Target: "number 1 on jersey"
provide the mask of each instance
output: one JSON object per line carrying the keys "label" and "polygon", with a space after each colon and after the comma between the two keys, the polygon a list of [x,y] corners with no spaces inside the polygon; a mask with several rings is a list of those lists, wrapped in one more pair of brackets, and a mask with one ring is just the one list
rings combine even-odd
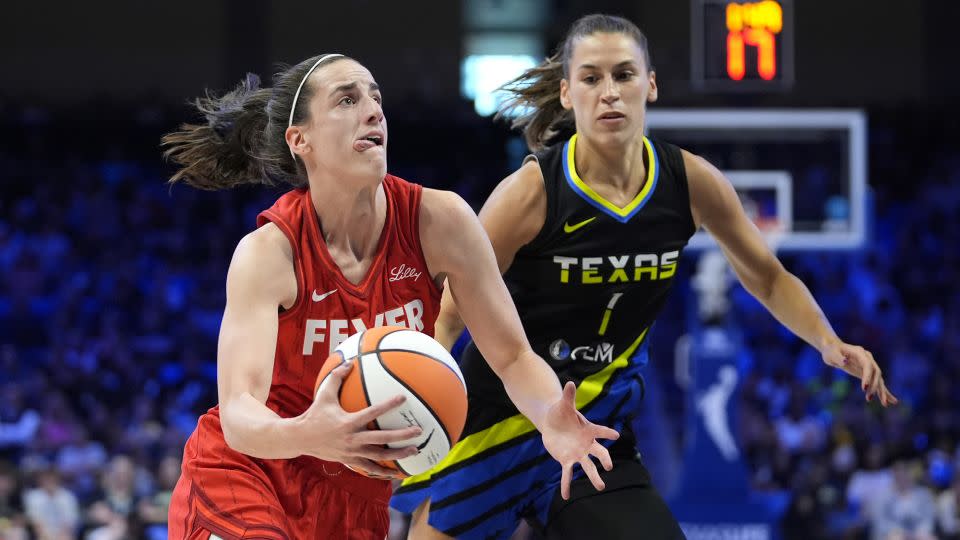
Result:
{"label": "number 1 on jersey", "polygon": [[619,292],[613,294],[605,309],[600,327],[598,333],[601,337],[605,334],[613,309],[623,293]]}

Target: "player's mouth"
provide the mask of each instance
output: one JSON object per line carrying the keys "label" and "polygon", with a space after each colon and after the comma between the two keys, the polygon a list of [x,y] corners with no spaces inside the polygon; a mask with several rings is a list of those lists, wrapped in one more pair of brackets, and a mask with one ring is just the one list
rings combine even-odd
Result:
{"label": "player's mouth", "polygon": [[372,148],[383,147],[385,136],[382,131],[377,130],[368,133],[356,140],[353,145],[354,151],[363,152],[372,149]]}
{"label": "player's mouth", "polygon": [[626,122],[626,117],[623,113],[616,111],[607,111],[599,116],[598,121],[603,125],[614,126],[618,126]]}

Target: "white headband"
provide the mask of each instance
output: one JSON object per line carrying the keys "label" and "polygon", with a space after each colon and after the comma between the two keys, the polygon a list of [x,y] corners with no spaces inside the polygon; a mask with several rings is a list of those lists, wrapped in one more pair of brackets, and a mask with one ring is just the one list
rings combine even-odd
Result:
{"label": "white headband", "polygon": [[[306,73],[300,83],[295,93],[291,107],[291,110],[288,123],[288,127],[291,127],[293,123],[295,112],[299,96],[304,85],[311,74],[319,65],[330,58],[341,57],[345,55],[333,53],[335,54],[327,54],[320,57]],[[296,158],[295,154],[291,148],[291,154],[295,160]]]}

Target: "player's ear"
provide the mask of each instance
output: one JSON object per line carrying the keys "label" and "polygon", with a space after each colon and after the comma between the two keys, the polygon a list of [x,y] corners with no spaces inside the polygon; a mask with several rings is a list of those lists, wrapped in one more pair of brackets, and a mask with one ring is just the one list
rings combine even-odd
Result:
{"label": "player's ear", "polygon": [[294,125],[287,128],[285,132],[285,138],[288,145],[292,152],[295,154],[301,155],[305,153],[309,147],[309,144],[306,138],[304,130],[299,125]]}
{"label": "player's ear", "polygon": [[560,98],[561,104],[565,110],[572,110],[572,102],[569,95],[569,83],[564,77],[560,82]]}

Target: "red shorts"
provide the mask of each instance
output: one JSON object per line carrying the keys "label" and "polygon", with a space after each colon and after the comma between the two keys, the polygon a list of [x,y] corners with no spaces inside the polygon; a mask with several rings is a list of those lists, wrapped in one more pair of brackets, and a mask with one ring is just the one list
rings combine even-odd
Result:
{"label": "red shorts", "polygon": [[219,419],[209,413],[201,418],[196,431],[189,439],[185,448],[182,475],[173,493],[168,518],[170,540],[192,539],[207,540],[212,534],[227,540],[251,539],[274,540],[325,539],[382,540],[387,536],[389,527],[388,505],[391,489],[389,482],[364,477],[336,463],[325,462],[311,457],[301,457],[289,460],[262,460],[243,455],[227,447],[220,432]]}

